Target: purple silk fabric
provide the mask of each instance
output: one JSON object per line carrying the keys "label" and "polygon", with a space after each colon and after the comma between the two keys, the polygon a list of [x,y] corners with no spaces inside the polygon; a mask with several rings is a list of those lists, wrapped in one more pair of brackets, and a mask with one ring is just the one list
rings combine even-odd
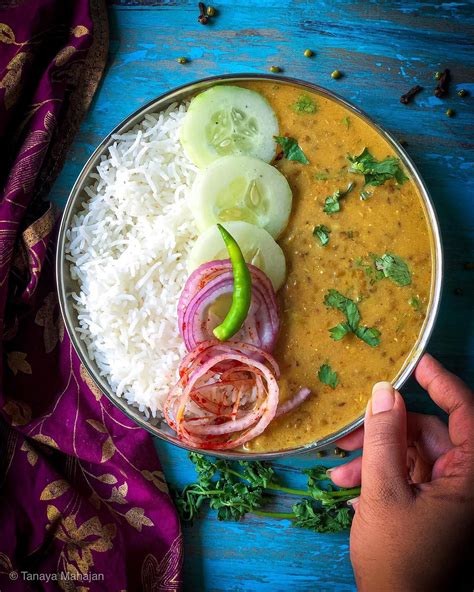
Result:
{"label": "purple silk fabric", "polygon": [[0,590],[131,590],[175,591],[180,589],[182,546],[180,527],[150,436],[117,410],[97,388],[78,359],[66,334],[57,302],[54,272],[55,228],[56,217],[52,207],[42,199],[63,162],[68,144],[97,86],[104,66],[107,47],[107,27],[104,0],[0,0],[0,314],[3,329],[0,378]]}

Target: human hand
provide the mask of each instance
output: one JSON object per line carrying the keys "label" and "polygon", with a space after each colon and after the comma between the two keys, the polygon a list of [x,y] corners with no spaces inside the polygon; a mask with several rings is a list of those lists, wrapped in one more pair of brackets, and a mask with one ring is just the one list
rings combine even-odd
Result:
{"label": "human hand", "polygon": [[415,372],[417,381],[449,416],[449,427],[435,416],[407,413],[401,395],[388,383],[376,383],[367,408],[364,427],[339,441],[338,446],[347,450],[355,450],[363,446],[363,455],[331,471],[331,478],[335,484],[344,487],[362,486],[360,498],[353,501],[355,512],[350,538],[350,552],[358,589],[362,592],[421,592],[473,590],[474,550],[474,393],[457,377],[449,372],[430,355],[424,355]]}

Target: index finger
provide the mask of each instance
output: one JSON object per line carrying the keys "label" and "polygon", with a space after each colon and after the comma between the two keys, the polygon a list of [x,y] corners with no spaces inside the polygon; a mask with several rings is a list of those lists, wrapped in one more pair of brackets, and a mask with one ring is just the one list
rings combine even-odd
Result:
{"label": "index finger", "polygon": [[340,448],[344,450],[351,451],[355,451],[363,446],[364,433],[364,429],[363,424],[361,427],[336,441],[335,444]]}
{"label": "index finger", "polygon": [[449,432],[452,443],[457,446],[473,440],[474,434],[474,393],[462,380],[447,370],[429,354],[424,354],[415,371],[416,380],[427,391],[434,402],[449,415]]}

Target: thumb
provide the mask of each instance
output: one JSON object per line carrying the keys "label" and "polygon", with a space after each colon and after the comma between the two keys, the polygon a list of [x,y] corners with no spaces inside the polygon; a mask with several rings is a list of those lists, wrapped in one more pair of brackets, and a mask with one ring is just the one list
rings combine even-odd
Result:
{"label": "thumb", "polygon": [[412,495],[408,481],[406,461],[407,449],[407,442],[406,411],[403,399],[399,393],[387,382],[380,382],[374,385],[371,399],[368,404],[365,419],[361,482],[362,486],[362,498],[366,497],[372,501],[395,502]]}

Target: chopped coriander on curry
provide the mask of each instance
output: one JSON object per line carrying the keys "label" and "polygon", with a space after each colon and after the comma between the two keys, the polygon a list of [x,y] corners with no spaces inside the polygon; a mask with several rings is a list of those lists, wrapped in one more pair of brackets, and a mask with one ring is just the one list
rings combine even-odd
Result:
{"label": "chopped coriander on curry", "polygon": [[314,178],[317,180],[328,180],[329,178],[329,174],[325,173],[318,172],[314,174]]}
{"label": "chopped coriander on curry", "polygon": [[359,323],[361,318],[357,305],[354,301],[346,297],[336,290],[334,289],[330,289],[324,299],[324,303],[327,307],[336,309],[342,312],[346,315],[347,320],[350,330],[355,330]]}
{"label": "chopped coriander on curry", "polygon": [[400,257],[394,254],[386,253],[381,256],[370,253],[369,255],[374,264],[367,263],[361,256],[354,261],[356,267],[363,269],[371,285],[376,281],[386,278],[390,279],[394,283],[399,286],[406,286],[411,284],[411,272],[406,262]]}
{"label": "chopped coriander on curry", "polygon": [[309,95],[301,94],[293,105],[293,109],[295,112],[312,114],[317,111],[317,107],[315,102]]}
{"label": "chopped coriander on curry", "polygon": [[344,124],[347,129],[349,129],[350,125],[351,125],[351,121],[349,116],[347,116],[342,119],[342,123]]}
{"label": "chopped coriander on curry", "polygon": [[[398,158],[390,156],[381,161],[377,161],[372,155],[366,147],[363,152],[356,156],[348,156],[348,159],[352,164],[349,170],[350,172],[364,175],[365,186],[378,186],[382,185],[388,180],[393,179],[399,184],[403,184],[408,178],[404,173]],[[371,195],[364,189],[361,193],[361,199],[367,199]]]}
{"label": "chopped coriander on curry", "polygon": [[325,246],[329,243],[331,230],[326,226],[324,225],[319,225],[313,228],[313,236],[317,237],[319,240],[321,244],[321,246]]}
{"label": "chopped coriander on curry", "polygon": [[322,364],[318,372],[318,377],[321,382],[329,386],[334,389],[338,383],[338,376],[336,372],[332,370],[330,364]]}
{"label": "chopped coriander on curry", "polygon": [[375,261],[375,265],[376,269],[382,272],[384,276],[390,279],[394,283],[399,286],[406,286],[411,284],[411,272],[406,262],[400,257],[396,255],[388,253],[385,253],[382,257],[376,258]]}
{"label": "chopped coriander on curry", "polygon": [[352,330],[350,326],[346,323],[340,323],[334,327],[330,329],[331,338],[336,341],[338,341],[342,339],[347,334],[352,332]]}
{"label": "chopped coriander on curry", "polygon": [[346,317],[346,323],[340,323],[336,326],[330,329],[331,337],[334,341],[339,341],[346,335],[353,332],[357,337],[372,347],[379,345],[381,332],[378,329],[360,326],[361,315],[357,305],[354,301],[343,295],[335,289],[330,289],[324,299],[324,304],[329,308],[333,308],[343,312]]}
{"label": "chopped coriander on curry", "polygon": [[344,197],[351,192],[355,184],[350,182],[345,191],[337,189],[332,195],[327,197],[323,209],[324,212],[330,215],[339,212],[341,208],[340,203],[340,199]]}
{"label": "chopped coriander on curry", "polygon": [[372,328],[360,326],[355,330],[355,335],[360,339],[372,347],[376,347],[380,342],[380,338],[379,338],[381,334],[379,330],[373,327]]}
{"label": "chopped coriander on curry", "polygon": [[355,267],[362,269],[367,277],[369,284],[373,285],[375,282],[384,278],[384,275],[382,271],[375,269],[374,262],[377,258],[377,256],[373,254],[369,254],[372,260],[371,264],[361,257],[359,257],[354,261]]}
{"label": "chopped coriander on curry", "polygon": [[298,144],[297,140],[293,138],[284,136],[275,136],[274,138],[277,143],[282,147],[283,153],[286,159],[295,161],[299,162],[303,164],[309,164],[309,161],[303,151]]}
{"label": "chopped coriander on curry", "polygon": [[421,302],[419,298],[415,296],[412,296],[408,302],[410,306],[412,306],[416,312],[422,312],[422,306]]}

